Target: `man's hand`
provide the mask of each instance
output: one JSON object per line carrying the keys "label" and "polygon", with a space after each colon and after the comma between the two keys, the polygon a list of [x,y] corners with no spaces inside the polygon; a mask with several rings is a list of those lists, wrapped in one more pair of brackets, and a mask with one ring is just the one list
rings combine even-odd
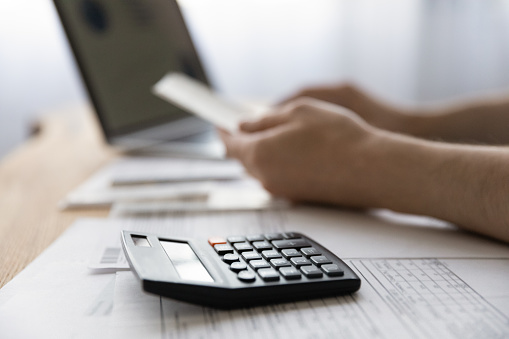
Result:
{"label": "man's hand", "polygon": [[382,130],[368,124],[350,110],[325,102],[308,98],[295,101],[283,106],[273,114],[259,120],[241,124],[239,133],[233,135],[221,132],[229,156],[239,159],[250,173],[259,180],[271,193],[296,201],[320,202],[353,207],[388,208],[399,212],[428,215],[452,222],[461,227],[509,242],[509,148],[468,146],[428,141]]}
{"label": "man's hand", "polygon": [[353,84],[345,83],[341,85],[309,87],[303,89],[282,101],[281,103],[285,104],[301,98],[312,98],[332,103],[349,109],[357,114],[368,123],[376,127],[390,131],[406,134],[413,134],[415,129],[414,122],[415,113],[411,110],[396,106],[382,100],[366,92]]}
{"label": "man's hand", "polygon": [[302,90],[282,102],[285,103],[290,102],[299,98],[308,97],[326,101],[345,107],[356,113],[371,125],[385,130],[427,139],[476,144],[509,145],[509,134],[507,130],[509,123],[509,95],[493,95],[466,101],[462,100],[444,105],[410,108],[394,105],[379,99],[355,86],[350,84],[342,84],[333,86],[310,87]]}
{"label": "man's hand", "polygon": [[273,194],[297,201],[317,201],[352,206],[371,206],[375,203],[370,196],[370,180],[375,170],[370,155],[382,136],[381,131],[369,125],[350,110],[318,100],[307,98],[302,98],[281,107],[278,111],[255,122],[247,122],[240,125],[240,133],[231,135],[226,132],[221,132],[229,156],[239,159],[251,174],[259,180]]}

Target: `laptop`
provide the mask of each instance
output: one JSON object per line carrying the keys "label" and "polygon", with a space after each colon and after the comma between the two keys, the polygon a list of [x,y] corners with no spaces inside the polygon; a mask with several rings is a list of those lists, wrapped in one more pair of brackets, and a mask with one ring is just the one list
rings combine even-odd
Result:
{"label": "laptop", "polygon": [[53,0],[56,7],[105,137],[109,144],[131,153],[169,154],[179,156],[207,158],[220,158],[223,154],[223,149],[211,124],[187,113],[152,94],[151,87],[167,73],[173,71],[184,73],[206,84],[210,85],[192,41],[176,0],[126,0],[122,1],[100,0]]}

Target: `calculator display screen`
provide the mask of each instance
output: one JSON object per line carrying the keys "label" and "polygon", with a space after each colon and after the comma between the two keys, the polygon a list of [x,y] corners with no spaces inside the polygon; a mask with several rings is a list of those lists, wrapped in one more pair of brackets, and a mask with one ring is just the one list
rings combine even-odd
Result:
{"label": "calculator display screen", "polygon": [[214,281],[193,250],[187,243],[169,241],[165,240],[160,240],[161,245],[171,261],[181,279],[202,282],[212,282]]}

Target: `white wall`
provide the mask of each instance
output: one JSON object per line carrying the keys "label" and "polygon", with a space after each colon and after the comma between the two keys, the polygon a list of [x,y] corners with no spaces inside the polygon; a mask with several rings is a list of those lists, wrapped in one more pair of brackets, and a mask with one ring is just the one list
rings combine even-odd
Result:
{"label": "white wall", "polygon": [[509,89],[509,0],[301,0],[214,0],[180,0],[203,54],[207,55],[208,66],[218,87],[228,94],[277,98],[305,84],[352,80],[388,99],[416,104],[448,99],[482,90]]}
{"label": "white wall", "polygon": [[[509,0],[219,0],[180,0],[211,78],[220,90],[233,97],[277,99],[306,84],[352,80],[381,95],[396,101],[414,104],[446,99],[479,91],[509,89]],[[86,99],[55,11],[50,0],[0,0],[0,158],[27,136],[29,122],[42,110]]]}
{"label": "white wall", "polygon": [[84,99],[84,95],[67,47],[63,39],[63,34],[51,0],[0,0],[0,158],[25,139],[29,132],[29,125],[41,110],[62,105]]}

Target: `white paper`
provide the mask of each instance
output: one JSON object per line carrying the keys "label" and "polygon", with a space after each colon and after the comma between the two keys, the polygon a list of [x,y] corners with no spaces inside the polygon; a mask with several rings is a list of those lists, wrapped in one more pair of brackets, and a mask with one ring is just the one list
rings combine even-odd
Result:
{"label": "white paper", "polygon": [[206,199],[194,201],[156,202],[122,203],[116,203],[112,208],[110,212],[110,218],[152,217],[156,218],[169,217],[176,213],[189,212],[199,213],[214,212],[221,212],[244,211],[289,208],[290,204],[287,200],[272,197],[268,192],[260,188],[254,187],[249,188],[219,187],[212,189]]}
{"label": "white paper", "polygon": [[[476,291],[450,268],[457,260],[419,259],[358,259],[345,261],[362,277],[362,287],[357,293],[350,295],[230,311],[223,311],[189,304],[147,294],[139,290],[139,282],[131,272],[117,272],[115,302],[110,333],[110,338],[227,338],[231,337],[258,338],[480,338],[503,338],[509,335],[509,313],[503,313]],[[492,259],[479,260],[482,265],[475,266],[479,275],[483,275],[488,279],[493,277]],[[509,287],[507,283],[498,294],[509,296]],[[509,259],[504,259],[505,268],[502,274],[509,275]]]}
{"label": "white paper", "polygon": [[101,220],[80,220],[72,226],[44,252],[23,271],[0,290],[0,335],[1,339],[23,338],[105,338],[109,328],[109,322],[112,309],[115,278],[115,274],[92,274],[86,265],[95,248],[97,240],[101,238],[106,226]]}
{"label": "white paper", "polygon": [[226,180],[239,179],[245,177],[245,173],[243,168],[238,162],[231,160],[222,160],[212,161],[192,159],[146,158],[124,158],[112,164],[111,175],[111,184],[115,186],[157,183],[192,181]]}
{"label": "white paper", "polygon": [[[341,257],[352,258],[509,258],[509,246],[465,232],[458,231],[455,227],[433,218],[404,215],[382,210],[373,211],[371,215],[326,208],[296,207],[294,208],[281,208],[253,211],[222,212],[197,214],[192,211],[181,210],[177,213],[164,213],[160,211],[147,211],[144,218],[122,218],[118,219],[124,229],[159,234],[170,237],[199,237],[205,242],[209,236],[222,236],[263,233],[295,231],[308,235]],[[120,229],[108,228],[113,234],[104,238],[111,239],[97,249],[90,267],[106,269],[125,269],[129,266],[121,253],[117,262],[113,262],[108,265],[100,264],[106,250],[121,252],[120,238],[116,236]],[[127,210],[118,214],[114,212],[113,217],[124,217],[129,214]]]}
{"label": "white paper", "polygon": [[[203,214],[183,213],[162,219],[99,219],[81,220],[72,227],[25,270],[0,290],[0,333],[2,338],[64,338],[137,337],[198,337],[201,332],[206,338],[243,336],[255,338],[284,336],[294,334],[297,338],[313,331],[314,337],[389,337],[424,337],[443,338],[454,337],[446,329],[457,331],[459,338],[470,332],[474,337],[508,337],[509,245],[465,233],[434,219],[411,217],[388,213],[361,214],[333,209],[301,207],[287,210],[266,210],[254,212],[208,213]],[[111,303],[113,274],[92,274],[87,268],[90,259],[106,235],[118,236],[121,229],[173,236],[195,237],[199,241],[206,242],[208,237],[300,230],[335,253],[361,274],[362,288],[354,295],[226,312],[221,312],[141,293],[141,285],[129,271],[117,273],[114,299]],[[427,275],[436,280],[429,282],[419,276],[415,285],[402,281],[410,264],[426,265],[440,273],[440,282],[431,270]],[[410,293],[420,284],[433,291],[436,285],[448,292],[441,295],[436,292],[424,296]],[[461,293],[453,296],[452,287]]]}
{"label": "white paper", "polygon": [[222,236],[295,231],[306,234],[329,249],[340,257],[353,258],[509,258],[509,245],[462,231],[444,222],[429,218],[412,216],[412,220],[405,215],[387,212],[382,216],[377,213],[366,214],[343,210],[326,208],[298,206],[293,208],[283,209],[198,214],[184,211],[166,218],[139,218],[117,219],[116,225],[121,224],[123,229],[180,237],[196,237],[205,241],[211,236]]}
{"label": "white paper", "polygon": [[246,107],[235,105],[223,99],[202,83],[183,74],[179,73],[169,73],[160,80],[153,88],[153,92],[160,97],[180,107],[185,110],[202,118],[217,126],[232,132],[236,131],[239,123],[243,120],[253,119],[260,116],[260,111],[256,112],[251,110]]}
{"label": "white paper", "polygon": [[71,192],[67,196],[59,205],[63,209],[86,207],[109,207],[116,202],[163,201],[198,199],[206,199],[211,189],[217,185],[226,184],[230,181],[242,181],[245,176],[243,169],[236,161],[211,161],[190,159],[150,158],[136,158],[123,158],[116,160],[102,168],[81,185]]}

